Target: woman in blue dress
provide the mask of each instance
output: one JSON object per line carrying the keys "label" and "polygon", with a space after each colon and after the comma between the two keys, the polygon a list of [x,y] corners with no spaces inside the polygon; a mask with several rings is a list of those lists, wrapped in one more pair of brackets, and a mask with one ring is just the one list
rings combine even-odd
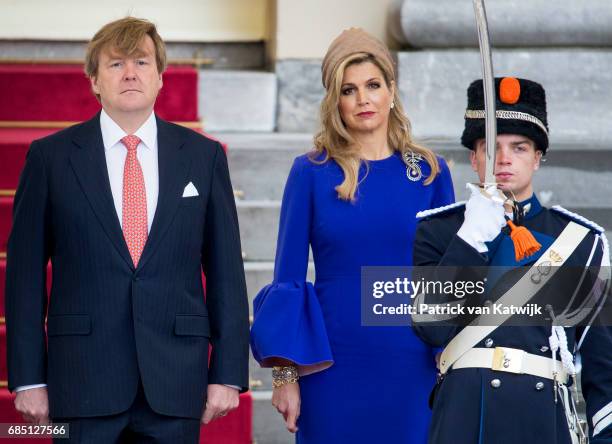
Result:
{"label": "woman in blue dress", "polygon": [[[342,33],[331,45],[323,62],[322,75],[326,94],[321,106],[322,129],[315,138],[315,151],[295,159],[286,184],[282,205],[273,282],[261,290],[254,302],[255,318],[251,333],[253,356],[265,367],[273,367],[273,404],[285,418],[288,430],[297,433],[297,444],[358,443],[425,443],[430,416],[427,399],[436,374],[433,352],[418,339],[408,327],[365,327],[361,325],[360,276],[362,266],[409,266],[412,262],[412,248],[417,211],[453,203],[454,195],[449,170],[443,160],[412,141],[409,122],[405,116],[396,85],[393,61],[385,45],[362,30],[353,28]],[[314,285],[306,281],[310,245],[312,249],[316,276]]]}

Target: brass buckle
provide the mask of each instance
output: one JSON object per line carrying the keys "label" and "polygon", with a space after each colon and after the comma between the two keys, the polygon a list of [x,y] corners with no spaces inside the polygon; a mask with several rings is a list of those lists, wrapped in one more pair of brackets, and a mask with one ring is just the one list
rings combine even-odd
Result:
{"label": "brass buckle", "polygon": [[492,366],[492,370],[514,373],[519,374],[523,373],[523,359],[526,352],[523,350],[504,347],[496,347],[494,350]]}

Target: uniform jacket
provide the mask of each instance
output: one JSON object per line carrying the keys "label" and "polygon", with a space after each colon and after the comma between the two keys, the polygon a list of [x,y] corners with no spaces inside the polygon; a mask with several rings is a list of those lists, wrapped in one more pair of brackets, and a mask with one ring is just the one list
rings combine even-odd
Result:
{"label": "uniform jacket", "polygon": [[[494,444],[569,443],[569,434],[561,402],[555,403],[552,380],[524,374],[515,374],[480,368],[462,368],[448,372],[436,389],[429,442],[437,444]],[[417,229],[414,246],[414,266],[501,266],[509,268],[507,274],[495,277],[502,288],[505,280],[516,281],[511,274],[515,267],[532,265],[559,235],[571,219],[592,229],[565,264],[569,266],[600,265],[603,259],[605,238],[600,228],[576,215],[560,209],[548,209],[541,206],[536,197],[522,203],[529,211],[525,214],[524,224],[542,245],[540,251],[520,262],[516,262],[512,242],[504,231],[492,242],[488,244],[489,251],[482,255],[456,235],[463,222],[465,205],[459,204],[423,215]],[[580,352],[582,388],[586,401],[586,412],[593,443],[612,442],[612,359],[612,336],[609,328],[594,325],[589,328],[566,328],[569,350],[574,351],[581,340]],[[545,326],[513,326],[501,325],[488,337],[483,339],[476,347],[508,347],[522,349],[532,354],[551,357],[548,339],[552,328]],[[415,331],[424,341],[433,346],[443,347],[461,330],[460,326],[413,323]],[[560,270],[557,275],[562,283],[557,289],[563,294],[574,290],[575,284],[571,275]],[[486,298],[495,301],[495,292],[492,288]],[[504,293],[497,291],[497,297]]]}

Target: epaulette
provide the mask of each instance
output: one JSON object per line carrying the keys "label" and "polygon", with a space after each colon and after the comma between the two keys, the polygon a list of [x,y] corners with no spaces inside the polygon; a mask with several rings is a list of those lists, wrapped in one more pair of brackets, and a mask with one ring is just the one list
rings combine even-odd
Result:
{"label": "epaulette", "polygon": [[571,220],[595,231],[599,236],[602,242],[603,250],[603,254],[602,265],[610,267],[610,247],[603,227],[594,222],[587,219],[558,205],[552,206],[551,210],[563,215]]}
{"label": "epaulette", "polygon": [[460,209],[465,206],[466,201],[460,201],[455,203],[440,207],[421,211],[416,214],[416,219],[423,219],[432,216],[436,215],[436,216],[444,214],[449,214]]}
{"label": "epaulette", "polygon": [[601,234],[605,232],[604,228],[594,222],[589,220],[578,214],[570,211],[558,205],[556,205],[550,208],[553,211],[565,216],[567,218],[594,231],[598,234]]}

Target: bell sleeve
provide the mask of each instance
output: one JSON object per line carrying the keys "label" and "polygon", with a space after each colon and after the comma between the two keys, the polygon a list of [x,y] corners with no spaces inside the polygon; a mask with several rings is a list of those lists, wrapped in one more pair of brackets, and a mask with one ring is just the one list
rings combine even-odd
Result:
{"label": "bell sleeve", "polygon": [[305,375],[326,369],[334,363],[321,309],[313,284],[306,281],[313,213],[312,208],[312,164],[304,155],[295,160],[286,183],[282,202],[273,281],[259,292],[253,303],[254,319],[251,331],[251,347],[254,357],[262,367],[270,367],[291,361],[296,364],[301,375]]}

